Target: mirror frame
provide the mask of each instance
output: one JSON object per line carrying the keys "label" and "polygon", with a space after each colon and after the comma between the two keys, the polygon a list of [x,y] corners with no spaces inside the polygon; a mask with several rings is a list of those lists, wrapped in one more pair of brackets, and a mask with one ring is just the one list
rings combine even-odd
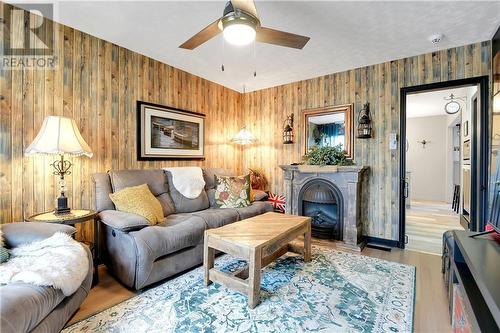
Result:
{"label": "mirror frame", "polygon": [[339,113],[344,113],[345,121],[345,143],[346,158],[353,159],[354,155],[354,128],[353,124],[354,112],[354,104],[342,104],[344,105],[330,106],[325,107],[310,109],[302,110],[303,141],[303,148],[302,150],[305,155],[308,151],[307,145],[308,131],[309,126],[307,126],[309,117]]}

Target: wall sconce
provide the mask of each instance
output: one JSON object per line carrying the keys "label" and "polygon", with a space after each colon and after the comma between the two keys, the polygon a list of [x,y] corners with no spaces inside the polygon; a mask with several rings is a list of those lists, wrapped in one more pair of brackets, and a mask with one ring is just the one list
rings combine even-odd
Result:
{"label": "wall sconce", "polygon": [[369,111],[369,103],[366,103],[360,111],[358,118],[358,138],[366,139],[367,138],[371,138],[372,134],[372,130],[371,119]]}
{"label": "wall sconce", "polygon": [[283,144],[292,144],[293,142],[294,137],[293,132],[293,127],[294,115],[292,114],[288,116],[287,117],[283,124]]}

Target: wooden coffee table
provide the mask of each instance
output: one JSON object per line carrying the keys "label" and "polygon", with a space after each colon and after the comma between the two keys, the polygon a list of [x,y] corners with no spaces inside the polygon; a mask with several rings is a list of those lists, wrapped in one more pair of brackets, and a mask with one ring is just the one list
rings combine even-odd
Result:
{"label": "wooden coffee table", "polygon": [[[259,303],[260,293],[261,269],[289,251],[305,255],[303,259],[307,262],[311,260],[311,217],[298,216],[275,213],[266,213],[261,215],[247,219],[215,229],[206,230],[204,240],[204,255],[205,285],[207,286],[213,282],[217,282],[231,288],[248,295],[248,303],[250,308],[254,308]],[[248,266],[230,274],[214,269],[214,261],[215,249],[249,261]],[[290,242],[302,235],[304,236],[304,247],[293,246]]]}

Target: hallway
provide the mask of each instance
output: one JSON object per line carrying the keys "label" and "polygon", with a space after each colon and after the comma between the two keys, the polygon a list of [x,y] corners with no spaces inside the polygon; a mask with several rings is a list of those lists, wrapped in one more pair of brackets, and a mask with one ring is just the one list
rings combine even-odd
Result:
{"label": "hallway", "polygon": [[463,230],[463,228],[460,224],[459,219],[459,214],[456,214],[451,208],[451,204],[443,202],[427,201],[411,201],[411,208],[407,208],[406,213],[406,233],[408,237],[408,242],[405,249],[438,255],[442,255],[442,236],[445,231],[454,229]]}

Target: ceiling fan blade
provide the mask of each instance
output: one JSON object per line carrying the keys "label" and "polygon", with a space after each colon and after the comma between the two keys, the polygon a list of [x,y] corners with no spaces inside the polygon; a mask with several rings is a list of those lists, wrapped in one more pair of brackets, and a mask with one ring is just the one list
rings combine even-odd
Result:
{"label": "ceiling fan blade", "polygon": [[264,43],[272,44],[291,48],[302,49],[306,45],[310,38],[308,37],[295,34],[272,29],[263,27],[258,27],[256,31],[256,41]]}
{"label": "ceiling fan blade", "polygon": [[232,0],[230,1],[234,9],[238,9],[252,15],[256,18],[258,18],[258,16],[254,1],[252,0]]}
{"label": "ceiling fan blade", "polygon": [[221,31],[218,25],[220,19],[217,20],[210,24],[199,32],[193,36],[181,45],[180,44],[179,48],[187,49],[191,50],[201,45],[212,38],[219,34]]}

